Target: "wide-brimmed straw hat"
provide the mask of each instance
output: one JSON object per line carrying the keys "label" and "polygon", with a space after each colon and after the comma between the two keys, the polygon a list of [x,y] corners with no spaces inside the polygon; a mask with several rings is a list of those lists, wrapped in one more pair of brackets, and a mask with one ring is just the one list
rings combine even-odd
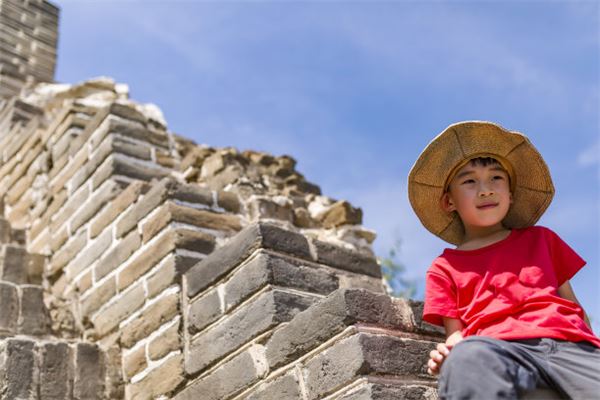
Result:
{"label": "wide-brimmed straw hat", "polygon": [[521,228],[534,225],[550,204],[554,194],[554,188],[548,168],[540,154],[525,135],[518,132],[509,131],[494,123],[481,121],[466,121],[451,125],[430,142],[421,154],[410,171],[408,179],[408,191],[410,203],[423,225],[434,234],[448,242],[457,245],[461,243],[464,237],[464,227],[456,212],[449,213],[442,209],[441,199],[450,181],[459,169],[472,159],[480,157],[492,157],[498,161],[509,174],[513,202],[502,224],[508,228]]}

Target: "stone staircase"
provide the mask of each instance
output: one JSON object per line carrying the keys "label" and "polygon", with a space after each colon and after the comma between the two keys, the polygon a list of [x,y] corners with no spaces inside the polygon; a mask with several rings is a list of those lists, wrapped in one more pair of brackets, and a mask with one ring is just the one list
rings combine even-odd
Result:
{"label": "stone staircase", "polygon": [[[107,398],[106,369],[106,354],[95,344],[59,338],[53,334],[50,313],[44,302],[44,290],[42,284],[42,276],[45,260],[44,256],[27,252],[25,245],[25,231],[12,228],[6,219],[0,217],[0,399],[98,399]],[[3,205],[0,204],[0,215],[3,215]]]}

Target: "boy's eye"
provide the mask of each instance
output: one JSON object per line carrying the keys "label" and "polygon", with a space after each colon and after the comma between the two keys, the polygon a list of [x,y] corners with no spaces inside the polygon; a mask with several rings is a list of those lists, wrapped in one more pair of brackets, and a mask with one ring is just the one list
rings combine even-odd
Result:
{"label": "boy's eye", "polygon": [[493,179],[496,179],[494,180],[499,179],[501,180],[505,178],[502,176],[494,176]]}
{"label": "boy's eye", "polygon": [[463,180],[462,184],[467,184],[476,182],[473,180],[475,179],[468,179],[464,181]]}

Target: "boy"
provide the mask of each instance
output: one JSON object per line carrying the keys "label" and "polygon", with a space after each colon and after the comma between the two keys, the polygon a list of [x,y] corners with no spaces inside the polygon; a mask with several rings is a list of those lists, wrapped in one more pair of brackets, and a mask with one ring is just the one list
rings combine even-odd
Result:
{"label": "boy", "polygon": [[525,136],[488,122],[471,121],[451,125],[430,143],[416,162],[409,175],[409,196],[412,207],[425,227],[440,238],[458,247],[445,251],[434,260],[426,275],[426,289],[423,320],[444,327],[447,340],[430,353],[428,372],[433,375],[440,373],[438,391],[440,399],[515,399],[536,388],[551,388],[562,397],[577,399],[600,399],[600,339],[592,332],[587,316],[579,304],[568,280],[586,263],[550,229],[534,225],[551,202],[554,190],[548,169],[541,156]]}

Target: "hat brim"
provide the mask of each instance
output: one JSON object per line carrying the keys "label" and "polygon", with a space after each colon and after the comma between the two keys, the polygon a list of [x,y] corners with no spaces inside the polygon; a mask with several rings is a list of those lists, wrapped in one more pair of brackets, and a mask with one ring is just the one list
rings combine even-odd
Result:
{"label": "hat brim", "polygon": [[457,245],[461,243],[464,237],[464,227],[456,212],[448,213],[441,208],[440,201],[450,174],[456,166],[465,160],[476,158],[482,155],[500,158],[511,165],[515,182],[511,182],[513,203],[502,223],[508,228],[520,228],[534,225],[539,219],[551,202],[554,194],[554,188],[548,168],[540,154],[525,135],[518,132],[509,131],[494,123],[482,121],[467,121],[451,125],[431,141],[421,154],[410,171],[408,181],[409,200],[413,209],[422,223],[429,231],[448,242]]}

